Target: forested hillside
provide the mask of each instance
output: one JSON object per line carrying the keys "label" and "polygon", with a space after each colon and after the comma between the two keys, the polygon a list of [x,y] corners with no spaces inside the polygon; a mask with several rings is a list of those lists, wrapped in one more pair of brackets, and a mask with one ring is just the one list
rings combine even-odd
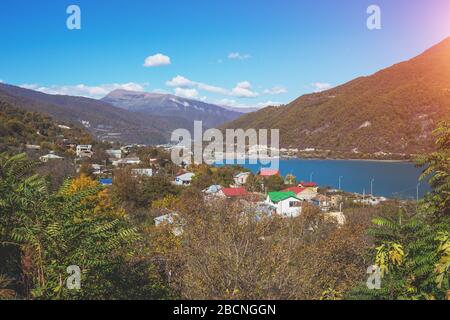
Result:
{"label": "forested hillside", "polygon": [[20,108],[15,107],[6,102],[0,101],[0,152],[8,150],[24,150],[26,145],[35,145],[46,149],[55,150],[57,144],[65,139],[75,143],[91,143],[93,140],[92,136],[80,126],[75,126],[62,122],[57,122],[49,116],[38,112],[30,112]]}
{"label": "forested hillside", "polygon": [[270,107],[248,114],[224,126],[228,128],[280,128],[281,146],[295,148],[312,148],[351,153],[386,153],[411,154],[429,152],[433,149],[432,132],[439,120],[450,119],[450,37],[417,57],[380,71],[370,76],[358,78],[345,84],[323,92],[305,95],[285,106]]}

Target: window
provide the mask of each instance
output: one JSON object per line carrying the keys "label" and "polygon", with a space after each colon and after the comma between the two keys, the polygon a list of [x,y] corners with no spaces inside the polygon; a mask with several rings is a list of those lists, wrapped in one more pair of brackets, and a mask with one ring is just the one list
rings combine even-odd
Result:
{"label": "window", "polygon": [[298,201],[290,201],[289,203],[289,207],[300,207],[300,202]]}

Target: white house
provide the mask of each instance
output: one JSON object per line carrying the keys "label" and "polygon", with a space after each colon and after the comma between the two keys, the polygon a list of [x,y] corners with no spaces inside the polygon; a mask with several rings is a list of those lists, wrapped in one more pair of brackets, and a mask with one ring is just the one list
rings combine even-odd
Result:
{"label": "white house", "polygon": [[65,158],[58,156],[53,153],[49,153],[49,154],[42,156],[39,158],[41,162],[43,162],[45,163],[52,160],[61,160]]}
{"label": "white house", "polygon": [[76,156],[79,157],[92,157],[93,153],[92,149],[92,145],[77,145],[76,150]]}
{"label": "white house", "polygon": [[122,157],[122,150],[120,149],[108,149],[110,150],[106,150],[106,152],[110,158],[119,159],[123,158]]}
{"label": "white house", "polygon": [[112,162],[113,165],[116,166],[136,165],[137,165],[141,163],[141,162],[139,158],[137,157],[128,157],[126,158],[117,160]]}
{"label": "white house", "polygon": [[234,181],[236,186],[240,186],[244,185],[247,181],[247,180],[251,173],[249,172],[241,172],[234,176]]}
{"label": "white house", "polygon": [[153,175],[153,170],[149,168],[142,168],[144,169],[139,168],[137,169],[132,169],[132,175],[136,177],[137,176],[141,176],[152,177]]}
{"label": "white house", "polygon": [[362,199],[360,199],[354,200],[355,203],[359,203],[367,205],[375,206],[380,204],[380,203],[385,201],[388,200],[384,197],[370,197],[369,195],[369,197]]}
{"label": "white house", "polygon": [[211,185],[211,186],[207,188],[202,191],[206,196],[224,196],[223,193],[222,191],[221,193],[222,187],[219,185]]}
{"label": "white house", "polygon": [[268,196],[266,200],[266,203],[276,206],[276,213],[288,217],[296,217],[300,215],[301,211],[301,207],[302,201],[298,199],[295,193],[291,191],[286,192],[269,192]]}
{"label": "white house", "polygon": [[174,183],[176,185],[180,185],[189,186],[191,183],[194,176],[195,178],[195,174],[193,173],[187,172],[176,177]]}

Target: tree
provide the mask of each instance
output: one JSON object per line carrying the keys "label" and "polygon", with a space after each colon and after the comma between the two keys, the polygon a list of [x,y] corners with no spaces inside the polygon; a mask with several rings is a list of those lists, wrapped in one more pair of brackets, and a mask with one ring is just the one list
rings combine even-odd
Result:
{"label": "tree", "polygon": [[[127,220],[115,211],[114,207],[104,206],[99,212],[95,211],[102,199],[102,187],[85,177],[65,183],[58,193],[52,194],[48,192],[45,179],[33,173],[34,163],[29,161],[23,153],[11,158],[0,156],[0,169],[0,239],[1,257],[6,260],[0,264],[0,274],[7,274],[13,283],[11,289],[24,298],[49,299],[135,299],[163,297],[166,291],[160,281],[156,281],[152,269],[151,261],[143,259],[137,242],[141,237],[137,229],[129,224]],[[65,268],[75,264],[81,268],[81,290],[69,290],[65,285],[68,275]]]}
{"label": "tree", "polygon": [[446,290],[450,288],[448,257],[448,249],[449,243],[448,232],[450,225],[449,197],[450,193],[450,126],[449,122],[443,122],[435,132],[437,150],[430,155],[425,155],[419,158],[418,165],[426,167],[421,178],[429,177],[429,182],[433,189],[420,204],[419,208],[410,212],[404,208],[391,217],[381,217],[373,220],[375,227],[371,231],[376,243],[374,261],[382,270],[382,286],[380,290],[369,290],[362,285],[353,292],[350,297],[377,299],[444,299]]}

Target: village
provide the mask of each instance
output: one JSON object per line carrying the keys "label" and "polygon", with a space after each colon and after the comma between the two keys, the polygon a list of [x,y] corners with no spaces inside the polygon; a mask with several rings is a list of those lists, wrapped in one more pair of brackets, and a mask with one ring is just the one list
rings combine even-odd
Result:
{"label": "village", "polygon": [[[170,161],[170,150],[174,147],[170,145],[163,145],[155,147],[134,144],[121,146],[116,143],[115,148],[103,149],[106,145],[98,145],[98,150],[91,144],[78,144],[64,140],[61,146],[72,154],[76,175],[82,174],[91,176],[106,188],[113,188],[115,181],[115,173],[119,170],[127,170],[131,175],[130,179],[160,177],[168,180],[175,188],[199,188],[206,202],[211,203],[217,200],[236,201],[245,207],[255,211],[260,215],[271,217],[277,216],[287,218],[298,218],[306,208],[313,208],[322,214],[329,220],[341,226],[347,221],[344,212],[346,207],[365,206],[376,206],[389,199],[370,195],[350,193],[321,186],[313,181],[296,181],[296,177],[291,174],[282,177],[279,170],[261,168],[255,174],[239,166],[232,166],[233,170],[232,179],[226,183],[208,185],[203,183],[195,183],[201,174],[194,166],[184,164],[178,167]],[[166,210],[162,210],[161,215],[154,217],[154,224],[158,226],[163,224],[176,225],[173,229],[174,234],[181,234],[182,230],[177,212]],[[58,155],[54,150],[40,156],[39,160],[46,164],[67,160],[64,155]],[[40,146],[27,145],[27,150],[38,151]],[[216,168],[208,166],[208,170],[218,170]]]}

